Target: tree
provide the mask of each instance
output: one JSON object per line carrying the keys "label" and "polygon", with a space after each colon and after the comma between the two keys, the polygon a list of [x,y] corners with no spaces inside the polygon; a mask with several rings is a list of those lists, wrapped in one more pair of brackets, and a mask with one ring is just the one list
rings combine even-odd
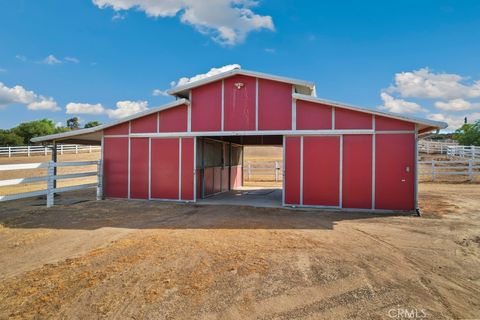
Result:
{"label": "tree", "polygon": [[9,130],[1,130],[0,128],[0,146],[18,146],[23,145],[24,141],[23,137],[20,136],[15,133],[14,133]]}
{"label": "tree", "polygon": [[79,129],[80,125],[79,126],[79,121],[78,117],[72,117],[74,118],[67,119],[67,127],[73,130]]}
{"label": "tree", "polygon": [[48,119],[41,119],[43,120],[38,120],[27,122],[21,123],[10,131],[23,138],[22,144],[29,144],[31,139],[38,136],[49,135],[57,132],[55,125],[53,121]]}
{"label": "tree", "polygon": [[89,121],[91,122],[87,122],[84,126],[84,128],[89,128],[101,125],[101,122],[97,121]]}
{"label": "tree", "polygon": [[465,123],[461,128],[456,130],[455,132],[454,139],[455,139],[462,145],[471,145],[480,146],[480,120],[479,120],[473,124]]}

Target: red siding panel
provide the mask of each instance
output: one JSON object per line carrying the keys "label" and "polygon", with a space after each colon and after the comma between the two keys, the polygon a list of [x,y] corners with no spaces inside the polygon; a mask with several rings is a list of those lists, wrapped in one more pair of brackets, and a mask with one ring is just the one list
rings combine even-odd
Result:
{"label": "red siding panel", "polygon": [[343,161],[342,206],[345,208],[352,208],[371,209],[372,205],[372,135],[345,135],[343,138]]}
{"label": "red siding panel", "polygon": [[221,192],[221,186],[222,180],[221,182],[222,176],[222,168],[220,167],[214,167],[214,193],[218,193]]}
{"label": "red siding panel", "polygon": [[[246,130],[255,130],[256,96],[256,78],[238,75],[224,80],[224,131]],[[243,84],[239,89],[234,85],[238,82]]]}
{"label": "red siding panel", "polygon": [[258,79],[258,117],[259,115],[258,124],[259,130],[290,130],[292,125],[292,85],[284,83],[262,79]]}
{"label": "red siding panel", "polygon": [[182,138],[182,173],[181,200],[194,200],[194,142],[194,138]]}
{"label": "red siding panel", "polygon": [[385,131],[406,130],[414,130],[415,128],[415,124],[413,123],[399,120],[380,116],[375,116],[375,130],[378,131]]}
{"label": "red siding panel", "polygon": [[168,139],[151,139],[151,194],[152,198],[167,199],[179,199],[179,138],[170,138]]}
{"label": "red siding panel", "polygon": [[414,134],[376,134],[376,149],[375,196],[375,209],[404,210],[414,210],[414,161],[415,139]]}
{"label": "red siding panel", "polygon": [[204,171],[204,195],[206,196],[214,194],[214,168],[212,167],[208,168],[205,168]]}
{"label": "red siding panel", "polygon": [[132,138],[130,143],[131,143],[130,179],[130,194],[131,198],[138,199],[148,199],[148,179],[149,147],[148,138]]}
{"label": "red siding panel", "polygon": [[131,121],[131,132],[134,133],[152,133],[157,132],[157,113],[153,113],[153,114],[148,115]]}
{"label": "red siding panel", "polygon": [[339,173],[340,167],[339,163],[340,157],[340,138],[335,136],[328,137],[304,137],[303,148],[303,205],[339,206]]}
{"label": "red siding panel", "polygon": [[228,191],[229,185],[229,178],[228,176],[229,172],[228,167],[224,167],[223,169],[222,167],[222,182],[221,191]]}
{"label": "red siding panel", "polygon": [[192,131],[200,132],[207,131],[221,131],[221,104],[222,82],[218,81],[196,88],[192,89],[192,108],[191,112],[192,122],[191,126]]}
{"label": "red siding panel", "polygon": [[107,197],[124,198],[128,198],[128,138],[104,138],[104,167],[105,189],[105,194]]}
{"label": "red siding panel", "polygon": [[296,205],[300,204],[300,141],[301,137],[286,137],[285,140],[285,184],[284,188],[285,196],[285,204],[291,204]]}
{"label": "red siding panel", "polygon": [[183,106],[174,107],[160,112],[160,128],[159,132],[183,132],[187,131],[187,121],[188,117],[187,110],[187,105],[181,105]]}
{"label": "red siding panel", "polygon": [[236,189],[242,186],[242,166],[240,165],[236,166],[232,166],[231,169],[231,189]]}
{"label": "red siding panel", "polygon": [[119,124],[115,126],[108,128],[104,130],[104,135],[125,135],[129,133],[129,123],[127,120],[127,122]]}
{"label": "red siding panel", "polygon": [[335,129],[372,129],[372,116],[371,114],[354,111],[347,109],[335,108]]}
{"label": "red siding panel", "polygon": [[332,129],[332,107],[326,105],[299,100],[296,100],[296,126],[297,130]]}

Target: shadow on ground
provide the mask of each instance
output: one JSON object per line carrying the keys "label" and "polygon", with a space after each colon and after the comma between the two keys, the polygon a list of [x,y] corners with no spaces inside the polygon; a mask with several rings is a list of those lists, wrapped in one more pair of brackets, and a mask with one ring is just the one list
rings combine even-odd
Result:
{"label": "shadow on ground", "polygon": [[92,230],[106,227],[140,229],[319,229],[332,230],[338,221],[368,219],[390,216],[393,214],[375,213],[288,209],[284,208],[261,208],[245,206],[183,204],[136,200],[129,201],[123,200],[112,200],[94,201],[94,191],[82,191],[62,194],[56,201],[57,205],[49,209],[45,208],[45,199],[31,199],[15,201],[2,204],[0,211],[0,224],[9,228],[42,228]]}

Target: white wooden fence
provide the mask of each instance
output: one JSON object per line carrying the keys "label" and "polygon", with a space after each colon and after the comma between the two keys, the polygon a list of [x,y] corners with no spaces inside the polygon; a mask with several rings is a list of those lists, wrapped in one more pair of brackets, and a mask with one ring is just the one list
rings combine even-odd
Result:
{"label": "white wooden fence", "polygon": [[432,154],[447,154],[448,148],[448,147],[453,146],[457,146],[459,142],[451,141],[437,141],[420,139],[418,142],[418,148],[419,152],[423,153]]}
{"label": "white wooden fence", "polygon": [[480,177],[480,160],[468,159],[470,160],[451,160],[439,161],[435,160],[427,161],[419,161],[419,176],[435,181],[442,176],[448,177],[449,176],[463,176],[470,181],[474,181],[475,179]]}
{"label": "white wooden fence", "polygon": [[[51,154],[52,150],[52,146],[17,146],[13,147],[0,147],[0,156],[8,157],[17,156],[27,156],[29,157],[35,155],[46,155]],[[62,155],[66,153],[89,153],[98,151],[102,150],[100,146],[84,145],[73,145],[63,144],[61,145],[57,145],[57,152]]]}
{"label": "white wooden fence", "polygon": [[266,181],[276,181],[274,182],[282,181],[283,177],[282,172],[282,162],[278,161],[272,162],[246,162],[244,168],[244,179],[247,181],[261,180]]}
{"label": "white wooden fence", "polygon": [[455,146],[448,146],[447,151],[447,155],[451,157],[459,157],[464,158],[479,159],[480,161],[480,147],[474,146],[470,146],[459,145]]}
{"label": "white wooden fence", "polygon": [[[101,161],[64,162],[56,162],[51,161],[44,163],[37,163],[15,164],[0,165],[0,171],[20,170],[31,169],[47,168],[47,176],[32,177],[4,180],[0,180],[0,187],[16,185],[26,183],[47,182],[47,189],[35,191],[13,194],[0,196],[0,202],[38,196],[47,195],[47,207],[50,207],[54,205],[54,194],[69,191],[79,190],[97,187],[97,200],[101,199],[103,194],[102,173],[102,165]],[[92,183],[58,188],[54,188],[54,181],[84,177],[89,177],[92,176],[97,176],[97,183]],[[88,165],[97,165],[97,170],[89,172],[76,173],[57,175],[54,174],[54,168],[72,166],[86,166]]]}

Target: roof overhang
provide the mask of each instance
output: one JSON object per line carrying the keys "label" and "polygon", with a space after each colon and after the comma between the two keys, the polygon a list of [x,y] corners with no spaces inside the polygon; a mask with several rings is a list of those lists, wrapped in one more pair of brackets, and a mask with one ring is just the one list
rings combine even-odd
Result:
{"label": "roof overhang", "polygon": [[37,143],[47,143],[55,141],[56,142],[80,144],[100,144],[103,134],[103,130],[117,125],[126,122],[158,112],[178,106],[185,104],[190,105],[189,101],[185,99],[180,99],[164,105],[146,110],[118,120],[111,123],[89,128],[71,131],[55,134],[32,138],[30,142]]}
{"label": "roof overhang", "polygon": [[213,76],[207,77],[203,79],[191,82],[171,89],[167,91],[168,94],[176,96],[183,98],[189,98],[189,91],[194,88],[213,82],[230,77],[237,75],[242,75],[281,82],[291,84],[295,86],[295,91],[302,94],[311,95],[315,96],[315,84],[312,82],[273,75],[236,68]]}
{"label": "roof overhang", "polygon": [[419,134],[425,134],[433,131],[447,128],[448,124],[444,122],[435,121],[427,119],[389,112],[379,111],[368,108],[360,107],[337,102],[318,98],[307,95],[299,94],[293,94],[293,98],[295,99],[328,105],[330,106],[348,109],[355,111],[367,113],[395,119],[403,121],[412,122],[418,125]]}

